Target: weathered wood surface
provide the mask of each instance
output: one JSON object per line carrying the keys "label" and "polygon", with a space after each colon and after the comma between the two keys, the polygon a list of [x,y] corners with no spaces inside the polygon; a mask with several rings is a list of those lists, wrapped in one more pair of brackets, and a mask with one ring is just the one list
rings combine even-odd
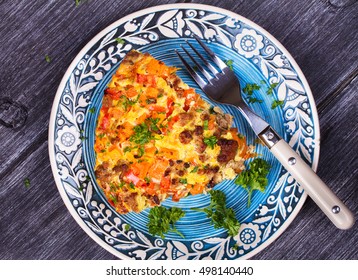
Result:
{"label": "weathered wood surface", "polygon": [[[67,210],[59,195],[52,176],[47,151],[47,134],[49,115],[56,90],[65,71],[74,57],[91,38],[114,21],[130,13],[154,5],[187,1],[165,1],[155,0],[141,1],[89,0],[76,8],[73,0],[61,1],[0,1],[0,62],[0,147],[0,259],[115,259],[112,255],[94,242],[76,223]],[[281,42],[293,56],[303,71],[311,87],[318,107],[321,127],[321,153],[318,173],[347,204],[357,214],[358,193],[356,189],[357,179],[357,138],[358,40],[358,2],[353,0],[307,1],[274,1],[219,1],[191,1],[208,4],[228,9],[252,20],[267,30]],[[340,231],[334,228],[309,198],[300,213],[287,230],[272,244],[253,258],[258,259],[358,259],[358,225],[348,231]],[[22,182],[28,176],[32,186],[27,190]],[[48,64],[44,58],[47,53],[53,60]]]}

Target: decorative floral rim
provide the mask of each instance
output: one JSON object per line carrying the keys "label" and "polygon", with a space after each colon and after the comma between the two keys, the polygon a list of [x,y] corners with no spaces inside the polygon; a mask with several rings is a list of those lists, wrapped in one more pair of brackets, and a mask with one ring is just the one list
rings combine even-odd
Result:
{"label": "decorative floral rim", "polygon": [[[307,196],[287,172],[283,169],[279,171],[280,176],[271,190],[265,202],[259,205],[257,213],[242,224],[238,235],[233,238],[220,234],[214,237],[193,241],[184,242],[173,239],[167,240],[151,237],[137,229],[127,229],[127,225],[106,203],[101,201],[101,196],[85,165],[86,147],[81,141],[87,112],[97,86],[102,79],[123,56],[134,46],[139,48],[162,39],[189,37],[194,33],[210,42],[220,39],[215,42],[235,51],[254,65],[270,83],[279,82],[276,93],[280,100],[285,100],[283,115],[287,133],[286,137],[292,147],[316,169],[319,155],[319,128],[317,112],[311,91],[303,74],[294,60],[283,46],[267,32],[252,22],[230,11],[206,5],[194,4],[170,4],[145,9],[124,17],[103,30],[84,47],[71,64],[61,82],[54,101],[49,126],[49,152],[52,169],[58,189],[69,211],[82,228],[98,243],[107,250],[120,258],[161,259],[165,258],[176,259],[225,259],[248,258],[265,248],[283,232],[297,215]],[[114,44],[114,39],[119,36],[125,39],[126,43]],[[238,245],[237,251],[234,245]]]}

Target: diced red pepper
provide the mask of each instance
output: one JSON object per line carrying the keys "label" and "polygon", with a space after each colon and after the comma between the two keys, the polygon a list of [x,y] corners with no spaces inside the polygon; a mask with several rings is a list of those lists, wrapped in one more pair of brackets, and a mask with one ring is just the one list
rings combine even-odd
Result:
{"label": "diced red pepper", "polygon": [[172,113],[174,109],[174,102],[172,98],[168,98],[167,101],[167,110],[166,117],[169,117]]}
{"label": "diced red pepper", "polygon": [[119,100],[120,98],[123,94],[121,91],[114,88],[109,88],[105,89],[105,94],[111,95],[110,96],[111,98],[115,100]]}
{"label": "diced red pepper", "polygon": [[179,116],[177,115],[175,116],[174,116],[169,120],[168,125],[168,129],[172,130],[170,129],[172,129],[174,124],[179,120]]}
{"label": "diced red pepper", "polygon": [[109,115],[110,114],[106,113],[103,118],[102,120],[102,124],[101,125],[104,130],[108,129],[110,123],[109,119]]}
{"label": "diced red pepper", "polygon": [[151,111],[160,112],[166,112],[166,108],[162,106],[156,105],[151,105],[147,108]]}
{"label": "diced red pepper", "polygon": [[166,191],[170,188],[171,182],[171,181],[169,177],[163,177],[160,183],[161,191],[164,192],[168,192]]}
{"label": "diced red pepper", "polygon": [[137,82],[142,84],[146,84],[150,86],[155,87],[156,85],[156,79],[154,75],[147,75],[141,74],[137,74],[136,79]]}

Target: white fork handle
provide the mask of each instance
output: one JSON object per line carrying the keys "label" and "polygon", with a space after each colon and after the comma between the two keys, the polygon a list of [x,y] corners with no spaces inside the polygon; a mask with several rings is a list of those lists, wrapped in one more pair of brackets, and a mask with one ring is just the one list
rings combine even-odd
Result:
{"label": "white fork handle", "polygon": [[295,179],[326,215],[333,223],[337,228],[344,229],[348,229],[352,227],[355,221],[353,214],[344,204],[302,159],[282,138],[276,143],[270,149],[273,154]]}

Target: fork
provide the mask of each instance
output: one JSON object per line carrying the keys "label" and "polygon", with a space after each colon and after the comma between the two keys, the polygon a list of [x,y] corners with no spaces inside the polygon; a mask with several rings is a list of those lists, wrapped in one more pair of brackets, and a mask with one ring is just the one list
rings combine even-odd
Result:
{"label": "fork", "polygon": [[[252,128],[255,133],[270,150],[273,154],[333,223],[337,228],[344,229],[348,229],[352,227],[355,221],[352,213],[344,204],[304,161],[278,134],[268,123],[255,113],[247,106],[242,97],[240,83],[232,70],[210,49],[202,42],[198,36],[194,35],[194,37],[210,58],[211,62],[204,58],[202,54],[188,41],[185,42],[199,58],[197,61],[181,44],[181,47],[192,62],[196,65],[195,71],[179,52],[174,50],[191,76],[210,99],[217,103],[235,106],[245,118]],[[220,71],[217,70],[212,63],[216,64]],[[201,65],[205,65],[206,69]]]}

